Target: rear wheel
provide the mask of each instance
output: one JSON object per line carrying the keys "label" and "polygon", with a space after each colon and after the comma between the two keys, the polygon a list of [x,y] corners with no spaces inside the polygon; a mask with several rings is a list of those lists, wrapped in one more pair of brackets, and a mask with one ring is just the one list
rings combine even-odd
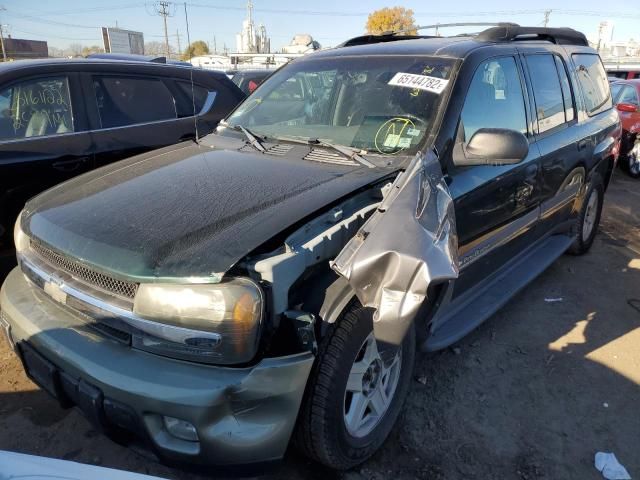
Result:
{"label": "rear wheel", "polygon": [[348,469],[366,460],[380,447],[390,432],[397,418],[408,391],[415,357],[415,334],[412,327],[399,347],[392,349],[379,343],[373,335],[372,310],[364,308],[356,308],[345,313],[324,338],[308,384],[299,419],[295,439],[297,446],[308,456],[334,469]]}
{"label": "rear wheel", "polygon": [[596,235],[602,211],[604,196],[604,190],[602,182],[599,178],[593,180],[587,191],[580,211],[578,215],[574,229],[574,233],[576,236],[576,240],[569,249],[569,253],[576,255],[581,255],[587,252],[591,247]]}
{"label": "rear wheel", "polygon": [[633,178],[640,178],[640,141],[636,141],[634,146],[626,157],[626,170],[629,175]]}

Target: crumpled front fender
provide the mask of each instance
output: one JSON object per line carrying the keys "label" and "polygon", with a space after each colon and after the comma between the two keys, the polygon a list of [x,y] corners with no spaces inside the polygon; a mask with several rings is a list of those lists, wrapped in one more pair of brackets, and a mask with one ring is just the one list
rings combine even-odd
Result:
{"label": "crumpled front fender", "polygon": [[406,171],[397,177],[389,194],[360,230],[348,243],[332,263],[332,268],[349,282],[361,303],[376,310],[374,316],[374,334],[378,340],[394,345],[399,345],[427,295],[429,285],[457,278],[459,269],[455,217],[453,202],[436,155],[431,151],[424,155],[417,155],[410,164]]}

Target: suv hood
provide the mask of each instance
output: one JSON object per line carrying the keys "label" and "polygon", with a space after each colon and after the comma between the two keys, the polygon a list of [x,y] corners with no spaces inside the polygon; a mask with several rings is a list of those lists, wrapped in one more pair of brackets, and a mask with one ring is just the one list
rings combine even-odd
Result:
{"label": "suv hood", "polygon": [[80,176],[47,191],[28,202],[22,217],[22,228],[31,237],[60,252],[106,272],[140,280],[167,277],[218,277],[246,255],[283,230],[349,193],[389,174],[389,170],[327,164],[266,154],[248,153],[229,150],[216,150],[191,143],[170,147],[122,161]]}

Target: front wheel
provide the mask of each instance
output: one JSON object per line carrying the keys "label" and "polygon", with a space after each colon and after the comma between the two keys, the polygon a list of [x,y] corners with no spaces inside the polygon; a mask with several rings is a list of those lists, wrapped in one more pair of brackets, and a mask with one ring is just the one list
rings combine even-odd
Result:
{"label": "front wheel", "polygon": [[414,330],[412,326],[400,346],[392,349],[379,343],[373,335],[372,310],[365,308],[356,308],[345,313],[336,323],[322,341],[320,351],[310,378],[298,421],[295,439],[297,446],[308,456],[333,469],[347,469],[362,463],[378,449],[389,434],[398,416],[408,391],[414,364],[416,343]]}

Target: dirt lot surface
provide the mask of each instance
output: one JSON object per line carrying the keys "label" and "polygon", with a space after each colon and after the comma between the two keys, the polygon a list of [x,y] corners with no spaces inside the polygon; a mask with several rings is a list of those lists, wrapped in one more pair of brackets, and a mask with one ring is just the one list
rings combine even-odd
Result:
{"label": "dirt lot surface", "polygon": [[[380,479],[601,479],[593,464],[595,451],[613,451],[634,478],[640,477],[640,239],[640,184],[618,172],[608,193],[599,236],[591,252],[583,257],[564,256],[490,320],[450,350],[418,357],[414,380],[401,420],[379,453],[359,469],[342,474],[332,474],[291,452],[274,478],[303,479],[311,478]],[[205,478],[160,466],[141,454],[119,446],[93,430],[76,410],[63,410],[24,376],[21,366],[4,341],[0,347],[0,449],[61,458],[178,479]]]}

